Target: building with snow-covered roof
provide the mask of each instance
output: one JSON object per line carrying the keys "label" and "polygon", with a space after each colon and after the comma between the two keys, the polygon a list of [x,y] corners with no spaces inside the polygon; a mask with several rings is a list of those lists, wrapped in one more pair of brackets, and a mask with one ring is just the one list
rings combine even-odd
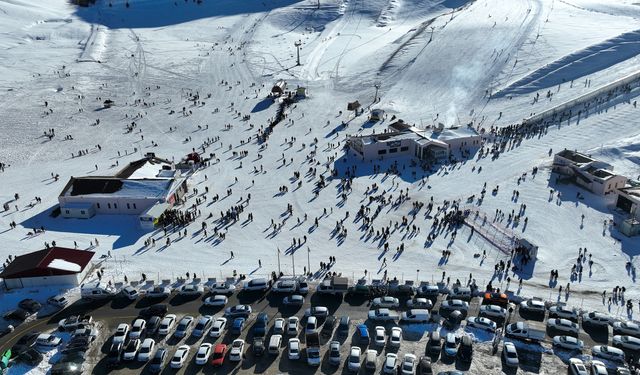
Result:
{"label": "building with snow-covered roof", "polygon": [[624,187],[627,181],[627,177],[613,173],[613,166],[609,164],[595,159],[588,155],[575,151],[565,149],[554,155],[552,170],[557,173],[572,177],[575,184],[601,196],[610,193],[615,193],[617,189]]}
{"label": "building with snow-covered roof", "polygon": [[98,176],[72,177],[62,191],[58,198],[60,204],[61,216],[69,218],[89,218],[96,214],[118,214],[139,215],[158,204],[168,204],[162,207],[170,207],[186,194],[188,173],[184,174],[179,170],[175,169],[171,162],[150,156],[143,159],[132,162],[113,176]]}
{"label": "building with snow-covered roof", "polygon": [[465,149],[482,147],[482,136],[471,127],[461,127],[447,128],[441,127],[421,129],[400,120],[389,125],[388,129],[384,133],[353,136],[348,137],[347,143],[350,149],[362,158],[368,160],[405,155],[412,156],[424,161],[433,161],[445,159],[453,152]]}
{"label": "building with snow-covered roof", "polygon": [[91,251],[80,250],[58,247],[52,247],[47,249],[41,250],[18,256],[4,268],[0,275],[7,289],[56,285],[62,285],[79,286],[91,268],[91,260],[95,253]]}

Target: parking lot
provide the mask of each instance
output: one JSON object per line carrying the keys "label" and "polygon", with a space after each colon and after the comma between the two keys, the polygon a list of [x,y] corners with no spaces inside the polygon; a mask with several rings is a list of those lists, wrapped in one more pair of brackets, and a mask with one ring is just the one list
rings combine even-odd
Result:
{"label": "parking lot", "polygon": [[[206,335],[201,339],[188,334],[184,339],[178,339],[171,335],[165,337],[149,336],[156,340],[158,346],[169,348],[169,359],[180,345],[189,345],[191,349],[184,367],[178,370],[171,369],[166,366],[162,373],[176,374],[215,373],[223,374],[234,373],[296,374],[317,372],[327,374],[348,373],[346,361],[352,342],[357,343],[356,325],[366,323],[372,335],[375,326],[384,325],[389,330],[395,323],[384,324],[367,321],[367,314],[372,303],[367,297],[348,294],[344,297],[318,294],[310,291],[302,307],[291,308],[283,305],[282,300],[287,294],[272,292],[265,293],[240,291],[230,296],[226,307],[242,304],[249,304],[253,310],[240,335],[232,335],[229,329],[232,318],[228,322],[226,331],[219,339]],[[203,306],[207,294],[192,298],[175,294],[163,299],[153,299],[141,297],[134,301],[119,296],[112,300],[87,302],[81,300],[49,318],[45,318],[19,326],[3,345],[3,351],[24,333],[33,330],[43,331],[56,329],[58,320],[76,314],[91,314],[100,327],[100,334],[87,356],[86,371],[95,374],[131,374],[148,373],[148,365],[142,362],[122,362],[115,368],[108,368],[106,357],[111,344],[111,335],[119,323],[131,324],[141,309],[157,303],[167,304],[170,313],[176,314],[179,319],[187,315],[197,318],[204,315],[219,316],[224,315],[224,308]],[[326,306],[330,314],[338,318],[345,315],[351,318],[349,336],[340,336],[335,334],[333,338],[321,338],[321,365],[318,369],[307,365],[304,349],[300,360],[289,360],[287,356],[287,340],[293,336],[284,335],[279,356],[264,353],[261,357],[254,356],[252,351],[253,327],[257,313],[266,312],[269,320],[265,346],[273,330],[273,321],[280,317],[298,316],[304,324],[304,310],[311,306]],[[463,328],[453,328],[457,334],[465,333],[475,337],[473,360],[469,364],[441,355],[430,357],[435,372],[457,369],[472,374],[498,371],[508,373],[517,372],[503,366],[499,350],[494,354],[492,344],[493,334],[469,327]],[[405,353],[413,353],[419,358],[424,355],[429,331],[440,329],[443,337],[448,330],[433,321],[426,324],[399,324],[403,328],[402,343],[399,348],[377,346],[372,342],[361,349],[375,349],[378,353],[376,370],[381,370],[385,355],[390,352],[397,353],[400,361]],[[564,361],[576,353],[564,352],[557,356],[551,350],[551,338],[547,335],[543,345],[513,341],[517,344],[520,360],[519,372],[542,372],[546,369],[566,369]],[[230,344],[235,338],[242,338],[247,342],[244,360],[239,363],[229,361],[227,356],[222,367],[215,368],[209,364],[202,366],[194,364],[194,356],[200,344],[204,342]],[[579,338],[585,342],[584,353],[588,353],[594,344],[607,344],[610,336],[608,330],[580,329]],[[507,318],[507,323],[526,320],[531,327],[545,330],[544,315],[521,313],[518,307]],[[331,366],[328,361],[328,343],[331,339],[341,342],[341,366]],[[478,316],[481,300],[478,296],[470,300],[468,316]],[[444,298],[441,294],[435,301],[431,316],[437,318],[439,309]],[[303,328],[298,336],[305,349],[305,337]],[[407,306],[402,298],[400,306]]]}

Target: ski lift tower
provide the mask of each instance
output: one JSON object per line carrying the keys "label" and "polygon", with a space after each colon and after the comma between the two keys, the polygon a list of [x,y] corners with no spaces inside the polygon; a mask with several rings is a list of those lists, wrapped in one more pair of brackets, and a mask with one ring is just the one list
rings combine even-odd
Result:
{"label": "ski lift tower", "polygon": [[375,103],[377,102],[378,98],[378,92],[381,85],[381,83],[380,81],[376,81],[374,84],[375,89],[374,102]]}
{"label": "ski lift tower", "polygon": [[301,40],[297,40],[299,41],[295,41],[294,44],[297,49],[297,66],[300,66],[300,53]]}

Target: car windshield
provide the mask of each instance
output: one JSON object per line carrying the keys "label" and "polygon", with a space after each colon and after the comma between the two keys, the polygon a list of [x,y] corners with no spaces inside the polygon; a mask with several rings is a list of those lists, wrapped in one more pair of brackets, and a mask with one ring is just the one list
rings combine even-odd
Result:
{"label": "car windshield", "polygon": [[350,362],[353,363],[359,363],[359,356],[352,355],[350,358]]}

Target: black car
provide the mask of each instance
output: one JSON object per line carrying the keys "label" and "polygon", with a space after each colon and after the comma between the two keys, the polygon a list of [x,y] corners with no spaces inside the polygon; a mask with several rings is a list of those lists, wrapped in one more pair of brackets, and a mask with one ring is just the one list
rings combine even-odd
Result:
{"label": "black car", "polygon": [[432,375],[433,371],[431,361],[427,358],[423,356],[420,359],[417,370],[416,375]]}
{"label": "black car", "polygon": [[462,321],[464,318],[464,316],[462,312],[458,310],[455,310],[450,313],[448,317],[444,320],[443,325],[449,329],[453,329],[458,326],[459,326]]}
{"label": "black car", "polygon": [[82,366],[82,362],[66,362],[68,361],[62,362],[62,361],[53,365],[50,374],[53,375],[79,375],[83,373]]}
{"label": "black car", "polygon": [[43,355],[35,349],[33,348],[29,348],[18,355],[17,360],[21,362],[25,363],[30,366],[35,366],[39,364],[43,359]]}
{"label": "black car", "polygon": [[324,338],[331,338],[336,324],[336,318],[333,316],[328,316],[323,325],[321,332],[321,336]]}
{"label": "black car", "polygon": [[349,332],[350,326],[350,317],[348,316],[342,316],[340,319],[338,329],[337,331],[339,335],[343,336],[347,336]]}
{"label": "black car", "polygon": [[426,349],[427,354],[432,355],[436,355],[440,353],[442,344],[441,334],[437,331],[433,331],[431,332],[430,332],[428,341]]}
{"label": "black car", "polygon": [[471,337],[464,335],[462,339],[458,349],[458,356],[461,361],[468,363],[472,362],[473,352],[473,343]]}
{"label": "black car", "polygon": [[264,354],[265,348],[264,342],[264,338],[260,337],[255,337],[253,341],[252,349],[255,356],[261,356]]}
{"label": "black car", "polygon": [[19,302],[18,307],[31,313],[31,314],[35,313],[41,309],[42,305],[38,302],[32,299],[24,299]]}
{"label": "black car", "polygon": [[14,345],[11,349],[11,354],[13,358],[33,347],[40,332],[32,331],[22,336]]}
{"label": "black car", "polygon": [[150,318],[153,316],[164,317],[168,312],[168,306],[165,304],[156,304],[151,306],[140,311],[139,316],[145,320]]}
{"label": "black car", "polygon": [[110,349],[107,355],[107,365],[110,367],[114,367],[118,365],[120,363],[121,355],[123,351],[123,343],[121,342],[117,342],[113,344],[112,344]]}
{"label": "black car", "polygon": [[146,328],[146,332],[148,336],[153,335],[156,333],[159,327],[161,320],[162,319],[158,316],[151,316],[147,321]]}
{"label": "black car", "polygon": [[6,320],[10,320],[19,321],[21,322],[27,319],[31,314],[27,311],[20,308],[13,310],[4,315],[4,319]]}

